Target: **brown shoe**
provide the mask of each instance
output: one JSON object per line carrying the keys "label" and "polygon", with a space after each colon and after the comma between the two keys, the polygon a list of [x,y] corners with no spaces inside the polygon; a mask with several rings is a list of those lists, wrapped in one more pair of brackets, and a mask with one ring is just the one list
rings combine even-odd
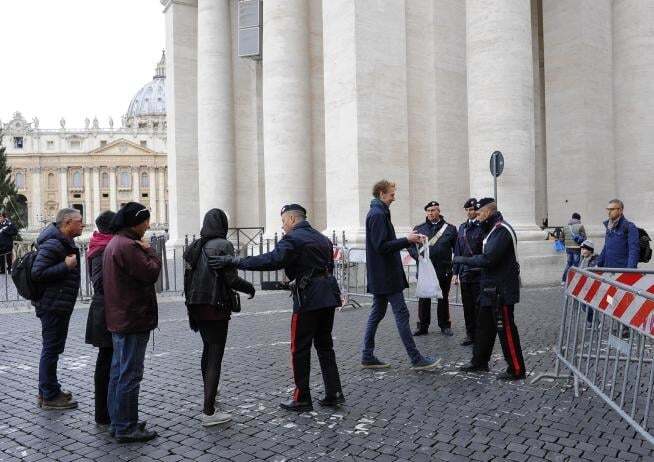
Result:
{"label": "brown shoe", "polygon": [[[71,392],[67,390],[61,390],[60,393],[69,400],[73,399],[72,398],[72,392]],[[43,398],[41,394],[38,394],[37,397],[37,403],[38,407],[42,407]]]}
{"label": "brown shoe", "polygon": [[58,410],[73,409],[78,407],[78,403],[70,396],[62,392],[60,392],[54,399],[50,400],[43,400],[40,407],[44,410]]}

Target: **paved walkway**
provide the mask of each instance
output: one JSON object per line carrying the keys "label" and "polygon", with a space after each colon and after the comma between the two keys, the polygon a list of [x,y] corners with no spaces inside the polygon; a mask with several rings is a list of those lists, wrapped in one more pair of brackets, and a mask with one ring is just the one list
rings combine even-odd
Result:
{"label": "paved walkway", "polygon": [[[80,409],[64,412],[41,411],[35,404],[38,359],[40,348],[40,325],[32,313],[8,313],[0,315],[0,461],[118,461],[122,460],[155,461],[343,460],[348,461],[506,460],[521,461],[556,460],[654,460],[654,451],[612,411],[589,391],[576,400],[570,388],[562,384],[501,383],[494,376],[504,367],[498,343],[491,374],[463,374],[455,368],[469,359],[470,349],[458,345],[464,331],[461,308],[452,309],[455,337],[447,338],[435,333],[417,339],[421,351],[444,358],[442,369],[432,372],[415,373],[408,370],[409,362],[399,340],[390,310],[378,333],[376,354],[394,367],[382,373],[359,369],[360,343],[369,306],[337,314],[335,325],[336,351],[348,403],[336,412],[316,407],[315,412],[295,416],[279,409],[277,404],[293,390],[289,367],[289,337],[290,303],[285,293],[261,294],[254,301],[244,301],[244,312],[232,319],[223,369],[221,400],[224,407],[234,414],[234,422],[221,427],[202,429],[198,416],[201,411],[200,337],[189,330],[184,306],[178,299],[164,298],[160,307],[160,326],[149,346],[140,403],[141,415],[161,436],[148,444],[119,445],[93,425],[93,371],[96,351],[83,342],[87,310],[81,306],[73,315],[66,351],[60,362],[60,381],[78,397]],[[516,313],[528,370],[538,372],[551,369],[554,360],[551,350],[557,335],[560,293],[558,289],[526,289]],[[315,355],[312,379],[314,398],[321,396],[322,385]],[[415,320],[415,305],[410,307]]]}

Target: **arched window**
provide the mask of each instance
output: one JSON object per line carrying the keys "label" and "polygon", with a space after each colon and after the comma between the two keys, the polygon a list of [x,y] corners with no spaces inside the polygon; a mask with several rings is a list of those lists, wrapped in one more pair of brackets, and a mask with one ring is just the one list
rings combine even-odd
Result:
{"label": "arched window", "polygon": [[148,172],[142,172],[140,178],[140,186],[143,188],[149,188],[149,177],[147,173]]}
{"label": "arched window", "polygon": [[122,188],[129,188],[131,184],[131,176],[129,172],[121,172],[120,174],[119,187]]}
{"label": "arched window", "polygon": [[109,188],[109,176],[107,172],[103,172],[101,176],[101,187],[104,188]]}
{"label": "arched window", "polygon": [[80,171],[75,171],[73,175],[72,184],[73,188],[82,188],[82,175]]}
{"label": "arched window", "polygon": [[25,188],[25,177],[24,173],[20,172],[17,172],[15,176],[15,180],[14,182],[17,189],[21,189]]}
{"label": "arched window", "polygon": [[54,173],[49,173],[47,177],[47,186],[49,190],[55,189],[55,177]]}

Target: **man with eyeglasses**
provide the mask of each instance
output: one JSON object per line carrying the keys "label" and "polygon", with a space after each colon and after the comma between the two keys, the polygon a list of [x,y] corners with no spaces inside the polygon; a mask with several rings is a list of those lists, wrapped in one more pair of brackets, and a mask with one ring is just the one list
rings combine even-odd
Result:
{"label": "man with eyeglasses", "polygon": [[605,241],[603,249],[598,258],[597,266],[611,268],[636,268],[638,263],[640,254],[639,233],[635,225],[623,215],[624,205],[622,201],[618,199],[612,199],[607,206],[608,220],[604,221],[604,225],[606,228]]}

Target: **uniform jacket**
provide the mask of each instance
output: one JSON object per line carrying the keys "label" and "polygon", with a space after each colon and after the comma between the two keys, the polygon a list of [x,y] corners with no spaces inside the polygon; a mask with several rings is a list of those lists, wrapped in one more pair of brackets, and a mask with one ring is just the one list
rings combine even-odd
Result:
{"label": "uniform jacket", "polygon": [[11,221],[7,219],[4,223],[0,224],[0,254],[11,252],[13,248],[13,243],[15,236],[19,233],[15,225]]}
{"label": "uniform jacket", "polygon": [[[452,256],[456,242],[457,236],[457,229],[442,218],[440,221],[434,224],[427,220],[423,223],[414,227],[414,231],[427,236],[430,239],[436,235],[444,225],[446,228],[442,235],[434,245],[431,245],[429,249],[430,258],[438,274],[444,275],[452,271]],[[418,251],[415,245],[409,246],[409,252],[414,259],[418,260]]]}
{"label": "uniform jacket", "polygon": [[110,332],[124,334],[148,332],[156,327],[158,323],[158,308],[154,284],[158,279],[161,269],[161,261],[156,255],[152,248],[145,250],[135,241],[139,238],[128,229],[124,229],[114,236],[105,249],[103,259],[103,281],[105,301],[105,315],[107,327]]}
{"label": "uniform jacket", "polygon": [[380,295],[387,295],[402,292],[408,285],[401,259],[400,251],[411,246],[407,238],[397,238],[391,219],[390,209],[385,203],[378,199],[373,199],[366,220],[366,248],[367,292]]}
{"label": "uniform jacket", "polygon": [[[72,312],[76,301],[80,285],[80,257],[79,250],[73,240],[64,236],[53,222],[41,232],[37,239],[38,251],[32,267],[31,274],[32,279],[44,288],[43,296],[40,300],[32,302],[36,309],[37,317],[46,311],[53,311]],[[65,259],[69,255],[75,255],[77,259],[77,265],[71,269],[66,266]]]}
{"label": "uniform jacket", "polygon": [[480,306],[493,306],[495,302],[494,293],[498,293],[502,304],[511,305],[518,303],[520,294],[519,266],[516,256],[512,237],[509,230],[500,225],[503,220],[501,213],[497,212],[481,225],[487,230],[485,236],[486,242],[482,253],[471,257],[456,257],[454,262],[481,268],[480,283]]}
{"label": "uniform jacket", "polygon": [[639,234],[635,225],[622,215],[613,229],[608,229],[608,220],[603,222],[606,229],[605,241],[603,249],[599,256],[597,266],[611,268],[636,268],[638,263],[640,251],[639,238]]}
{"label": "uniform jacket", "polygon": [[294,290],[294,312],[310,311],[325,308],[333,308],[341,305],[340,289],[336,280],[332,275],[334,267],[333,258],[333,246],[330,240],[312,227],[306,220],[297,224],[290,232],[283,236],[272,251],[261,255],[248,257],[241,259],[238,265],[238,269],[260,271],[284,269],[289,280],[299,283],[303,276],[313,276],[306,287],[298,292]]}
{"label": "uniform jacket", "polygon": [[[484,232],[479,221],[475,220],[472,221],[468,220],[459,226],[457,237],[457,241],[454,250],[454,255],[468,257],[482,253],[482,248],[484,236]],[[460,277],[461,282],[471,282],[479,280],[481,269],[463,264],[454,264],[453,273]]]}

